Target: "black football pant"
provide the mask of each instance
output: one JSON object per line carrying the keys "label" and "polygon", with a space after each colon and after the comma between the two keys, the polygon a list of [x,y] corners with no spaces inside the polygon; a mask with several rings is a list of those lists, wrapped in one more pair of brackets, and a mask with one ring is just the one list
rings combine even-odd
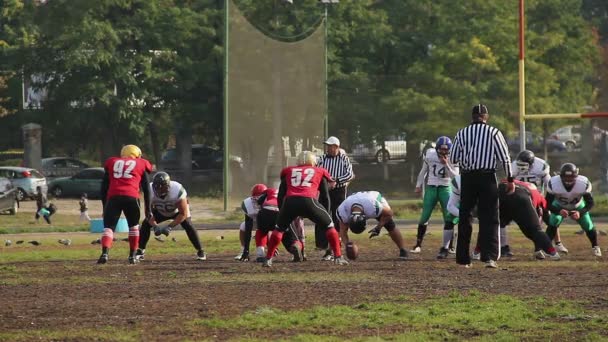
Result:
{"label": "black football pant", "polygon": [[481,252],[481,261],[497,260],[499,253],[499,219],[498,190],[495,172],[477,171],[463,172],[461,176],[461,200],[459,214],[458,236],[456,254],[456,263],[465,265],[471,262],[469,251],[472,232],[472,213],[474,206],[478,207],[479,230],[478,239],[479,245]]}
{"label": "black football pant", "polygon": [[114,232],[117,226],[121,213],[124,213],[126,219],[129,227],[130,228],[138,225],[140,217],[140,208],[139,199],[137,198],[127,196],[117,195],[108,199],[105,205],[103,216],[104,228],[110,228]]}
{"label": "black football pant", "polygon": [[[330,209],[333,222],[337,225],[338,224],[337,209],[344,201],[346,197],[347,193],[347,186],[339,188],[336,188],[329,190],[330,202]],[[325,233],[325,228],[315,224],[315,244],[317,248],[324,249],[328,249],[328,242]],[[339,229],[336,225],[336,229],[339,230]]]}
{"label": "black football pant", "polygon": [[552,246],[551,241],[547,235],[542,229],[537,211],[532,202],[530,193],[522,187],[516,186],[515,193],[508,195],[501,191],[499,194],[499,200],[500,222],[501,226],[507,226],[511,221],[515,222],[526,237],[534,242],[535,250],[543,249],[546,253]]}
{"label": "black football pant", "polygon": [[[272,232],[276,225],[279,213],[278,211],[266,209],[262,208],[258,213],[257,218],[257,230],[260,230],[263,234],[267,234],[270,232]],[[287,251],[295,242],[299,240],[296,234],[290,224],[290,228],[285,231],[282,238],[282,243]],[[249,251],[249,242],[251,238],[251,232],[249,232],[249,240],[246,238],[245,240],[246,246],[245,250]]]}

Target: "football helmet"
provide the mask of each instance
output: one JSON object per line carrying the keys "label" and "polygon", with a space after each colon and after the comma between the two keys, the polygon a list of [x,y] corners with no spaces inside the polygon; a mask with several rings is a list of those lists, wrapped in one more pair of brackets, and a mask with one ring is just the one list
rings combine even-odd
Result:
{"label": "football helmet", "polygon": [[122,147],[121,152],[120,154],[122,158],[139,158],[143,155],[139,147],[135,145],[126,145]]}
{"label": "football helmet", "polygon": [[444,156],[448,154],[452,146],[452,142],[450,138],[446,136],[440,136],[437,140],[435,146],[435,148],[438,153],[439,154]]}
{"label": "football helmet", "polygon": [[152,188],[155,195],[160,198],[164,198],[169,192],[171,179],[168,173],[164,172],[159,172],[154,175],[152,183]]}
{"label": "football helmet", "polygon": [[532,151],[528,150],[522,150],[518,155],[516,160],[516,164],[520,172],[526,172],[531,168],[533,163],[534,163],[535,157],[534,153]]}
{"label": "football helmet", "polygon": [[261,196],[267,189],[267,186],[264,184],[257,184],[253,186],[251,190],[251,196],[256,198]]}
{"label": "football helmet", "polygon": [[579,174],[579,170],[574,163],[566,163],[561,166],[560,171],[560,176],[561,180],[564,185],[564,186],[569,187],[573,186],[576,181],[576,179]]}
{"label": "football helmet", "polygon": [[352,212],[350,217],[349,220],[349,227],[352,232],[356,234],[360,234],[361,233],[365,230],[367,218],[366,217],[363,212],[357,211],[356,212]]}
{"label": "football helmet", "polygon": [[299,166],[305,165],[316,166],[317,161],[317,157],[316,156],[313,152],[309,151],[303,151],[298,155],[297,164]]}

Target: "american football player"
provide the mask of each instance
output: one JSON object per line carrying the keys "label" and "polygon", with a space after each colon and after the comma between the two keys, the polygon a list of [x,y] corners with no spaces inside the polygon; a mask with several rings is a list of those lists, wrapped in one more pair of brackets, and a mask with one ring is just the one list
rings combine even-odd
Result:
{"label": "american football player", "polygon": [[576,221],[585,232],[592,246],[592,252],[597,257],[601,257],[602,253],[597,240],[597,232],[591,219],[589,211],[594,207],[594,201],[591,193],[592,189],[591,183],[586,177],[579,174],[579,170],[574,163],[566,163],[561,166],[559,175],[552,177],[548,183],[546,197],[548,208],[551,213],[547,230],[547,234],[551,239],[555,236],[561,223],[565,218],[569,217]]}
{"label": "american football player", "polygon": [[371,238],[379,235],[382,228],[386,228],[391,238],[399,249],[399,259],[407,259],[408,255],[400,230],[396,228],[393,218],[393,213],[386,199],[378,191],[365,191],[355,193],[347,197],[345,201],[337,208],[337,216],[340,229],[340,235],[342,243],[346,245],[349,241],[348,230],[350,229],[353,233],[358,234],[362,233],[365,229],[367,219],[376,219],[378,222],[375,228],[369,231]]}
{"label": "american football player", "polygon": [[[181,184],[172,180],[167,172],[159,172],[154,175],[153,180],[149,185],[152,194],[151,199],[151,216],[142,222],[139,243],[139,247],[136,253],[137,260],[144,260],[147,243],[150,237],[151,230],[154,229],[155,236],[165,235],[167,237],[175,226],[180,225],[185,231],[191,243],[197,252],[196,259],[203,261],[208,258],[202,247],[197,233],[192,224],[191,216],[186,189]],[[159,225],[170,220],[167,225]]]}
{"label": "american football player", "polygon": [[443,237],[444,243],[440,249],[437,257],[441,259],[447,257],[449,251],[446,247],[453,238],[454,219],[447,209],[448,202],[451,192],[450,183],[453,177],[459,174],[459,170],[458,165],[452,165],[449,161],[449,152],[452,146],[451,138],[444,136],[437,138],[435,148],[429,148],[426,152],[423,158],[423,165],[418,177],[415,192],[421,195],[424,184],[423,209],[418,224],[416,246],[410,251],[413,253],[420,253],[422,244],[428,225],[428,221],[437,203],[441,205],[444,222],[444,230]]}
{"label": "american football player", "polygon": [[121,150],[120,157],[110,157],[104,164],[104,176],[102,181],[101,192],[103,211],[104,230],[101,239],[102,253],[97,262],[99,264],[105,264],[108,260],[109,251],[112,245],[114,232],[121,214],[124,213],[129,227],[129,246],[130,250],[128,260],[129,264],[137,264],[136,252],[139,240],[139,230],[140,208],[139,202],[140,188],[143,192],[145,205],[144,209],[146,218],[150,218],[150,195],[148,174],[152,171],[152,167],[148,160],[141,158],[142,154],[140,148],[135,145],[125,145]]}
{"label": "american football player", "polygon": [[[260,208],[260,204],[258,204],[258,199],[267,189],[267,185],[259,183],[253,186],[251,190],[251,196],[245,198],[241,204],[241,208],[244,213],[244,222],[241,223],[239,230],[239,238],[241,246],[241,250],[239,254],[233,258],[236,260],[240,260],[244,261],[249,260],[249,245],[253,228]],[[247,247],[247,252],[244,259],[243,254]]]}

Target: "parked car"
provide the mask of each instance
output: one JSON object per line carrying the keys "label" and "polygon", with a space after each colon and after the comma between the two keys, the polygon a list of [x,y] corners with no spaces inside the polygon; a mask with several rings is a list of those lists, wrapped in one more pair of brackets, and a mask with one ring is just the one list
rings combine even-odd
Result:
{"label": "parked car", "polygon": [[[582,129],[580,125],[570,125],[559,128],[550,135],[550,138],[558,140],[564,143],[569,151],[571,151],[581,146],[582,136]],[[592,128],[593,141],[593,145],[597,147],[601,140],[602,135],[605,131],[598,127],[594,126]]]}
{"label": "parked car", "polygon": [[17,213],[19,206],[16,194],[17,194],[16,190],[8,178],[0,177],[0,212],[7,212],[12,215],[14,215]]}
{"label": "parked car", "polygon": [[52,157],[50,158],[43,158],[41,161],[41,170],[45,177],[50,178],[63,177],[72,176],[84,169],[90,167],[89,165],[77,159],[66,157]]}
{"label": "parked car", "polygon": [[[530,132],[526,132],[526,149],[533,151],[535,153],[539,154],[544,152],[544,147],[543,142],[543,138]],[[547,150],[549,152],[560,152],[567,151],[566,145],[562,142],[558,140],[550,138],[546,138]],[[519,136],[515,136],[507,139],[507,143],[511,152],[517,153],[521,151],[520,145]]]}
{"label": "parked car", "polygon": [[94,168],[87,168],[70,177],[63,177],[54,179],[49,182],[49,193],[55,197],[80,197],[81,193],[86,193],[91,198],[99,198],[101,195],[101,185],[104,173],[104,169],[100,167]]}
{"label": "parked car", "polygon": [[5,166],[7,167],[0,167],[0,177],[4,177],[10,179],[17,192],[17,200],[21,201],[28,198],[33,199],[36,194],[36,190],[39,185],[42,189],[43,193],[47,193],[47,179],[38,171],[31,168]]}
{"label": "parked car", "polygon": [[384,149],[381,144],[374,140],[370,143],[366,144],[358,144],[354,145],[349,155],[354,159],[359,160],[369,160],[377,162],[381,162],[384,160],[396,160],[405,159],[407,155],[407,145],[404,134],[399,136],[390,136],[384,141]]}
{"label": "parked car", "polygon": [[[223,170],[223,150],[214,148],[200,144],[192,144],[192,168],[195,170]],[[164,152],[161,158],[160,167],[163,169],[178,169],[178,160],[177,151],[174,147]],[[235,156],[230,156],[230,163],[235,166],[242,168],[242,158]]]}

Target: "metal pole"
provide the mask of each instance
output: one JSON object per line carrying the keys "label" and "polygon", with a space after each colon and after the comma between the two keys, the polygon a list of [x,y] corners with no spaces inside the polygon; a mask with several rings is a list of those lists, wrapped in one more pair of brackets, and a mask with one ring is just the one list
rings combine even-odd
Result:
{"label": "metal pole", "polygon": [[228,80],[229,76],[229,4],[230,0],[224,0],[224,9],[225,13],[224,18],[224,93],[224,118],[223,123],[224,133],[223,137],[224,141],[223,168],[223,203],[224,211],[228,211],[228,195],[230,178],[229,169],[229,120],[229,84]]}
{"label": "metal pole", "polygon": [[328,6],[329,6],[326,2],[325,7],[325,26],[324,40],[325,50],[325,74],[324,72],[325,80],[325,103],[324,124],[324,139],[328,138],[328,122],[329,116],[328,112],[329,110],[328,89]]}
{"label": "metal pole", "polygon": [[525,73],[524,69],[525,47],[524,41],[525,33],[524,8],[524,0],[519,0],[519,115],[520,137],[520,150],[525,150],[526,148],[525,108]]}

